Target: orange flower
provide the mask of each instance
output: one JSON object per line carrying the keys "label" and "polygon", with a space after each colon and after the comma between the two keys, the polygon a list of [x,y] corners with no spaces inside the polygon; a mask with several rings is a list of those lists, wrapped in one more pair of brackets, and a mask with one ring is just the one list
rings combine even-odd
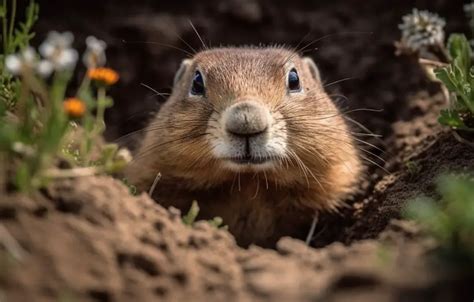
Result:
{"label": "orange flower", "polygon": [[100,84],[111,85],[115,84],[118,81],[119,77],[118,73],[112,69],[103,67],[98,67],[100,68],[92,68],[88,70],[87,75],[90,79],[94,80],[100,83]]}
{"label": "orange flower", "polygon": [[74,118],[78,118],[82,117],[86,110],[86,106],[84,102],[79,99],[75,98],[68,98],[63,102],[63,106],[65,111],[70,117]]}

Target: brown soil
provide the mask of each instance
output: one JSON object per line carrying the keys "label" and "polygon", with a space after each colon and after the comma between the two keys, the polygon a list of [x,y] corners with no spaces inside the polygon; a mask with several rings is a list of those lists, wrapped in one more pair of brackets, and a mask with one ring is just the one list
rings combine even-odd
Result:
{"label": "brown soil", "polygon": [[[192,228],[182,224],[179,211],[163,209],[144,194],[138,197],[129,196],[126,188],[117,181],[107,177],[95,177],[58,182],[35,199],[13,194],[3,200],[0,209],[2,223],[20,246],[19,251],[6,250],[1,253],[2,267],[0,278],[2,293],[7,301],[152,301],[160,300],[179,301],[191,300],[196,301],[221,300],[239,301],[345,301],[349,298],[359,301],[417,301],[435,297],[442,297],[454,302],[470,296],[468,280],[430,264],[430,253],[436,242],[423,236],[413,223],[395,220],[374,240],[355,241],[349,247],[337,242],[320,249],[312,249],[297,239],[281,238],[276,251],[255,247],[240,249],[228,232],[214,228],[206,222],[199,222]],[[362,219],[367,222],[373,221],[371,217]]]}
{"label": "brown soil", "polygon": [[[431,253],[437,244],[421,232],[416,225],[400,219],[400,211],[411,198],[424,194],[435,196],[433,181],[441,172],[473,168],[474,151],[458,142],[436,123],[437,114],[444,102],[437,86],[427,82],[411,58],[393,56],[392,42],[397,38],[397,25],[401,15],[409,11],[414,3],[395,0],[389,10],[386,1],[334,1],[324,4],[301,1],[288,3],[281,1],[182,1],[179,5],[172,2],[134,1],[132,6],[128,1],[49,1],[42,3],[43,18],[37,31],[44,34],[48,29],[73,30],[80,41],[89,33],[107,40],[110,46],[109,63],[120,70],[123,82],[113,91],[117,105],[108,115],[108,137],[112,139],[142,126],[144,117],[160,107],[138,83],[143,82],[161,91],[170,85],[172,74],[184,56],[175,50],[149,44],[123,44],[121,40],[155,41],[184,47],[176,34],[198,48],[197,39],[187,23],[189,17],[204,37],[213,44],[253,44],[273,42],[295,45],[311,30],[311,36],[303,39],[303,44],[328,34],[340,34],[323,40],[309,53],[320,65],[327,83],[348,77],[357,79],[328,86],[334,94],[344,94],[350,101],[342,104],[348,108],[384,108],[383,112],[357,112],[351,116],[385,138],[371,141],[386,151],[370,150],[385,158],[384,170],[370,164],[368,179],[361,181],[362,193],[348,201],[349,207],[337,215],[325,215],[319,223],[313,249],[297,239],[282,238],[274,251],[253,247],[246,249],[239,248],[230,234],[201,221],[193,227],[184,226],[176,209],[166,210],[143,194],[134,198],[120,182],[107,177],[82,178],[58,182],[32,197],[17,195],[2,196],[0,203],[0,237],[5,248],[0,249],[0,301],[209,301],[348,301],[470,301],[474,296],[471,278],[447,270],[434,261]],[[462,1],[417,1],[417,7],[437,11],[448,18],[451,30],[462,30]],[[370,32],[374,34],[346,34],[349,32]]]}

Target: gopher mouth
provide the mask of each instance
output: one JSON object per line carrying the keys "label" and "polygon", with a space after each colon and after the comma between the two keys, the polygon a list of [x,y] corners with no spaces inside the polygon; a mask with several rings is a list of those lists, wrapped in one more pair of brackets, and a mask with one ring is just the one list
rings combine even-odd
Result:
{"label": "gopher mouth", "polygon": [[235,172],[253,172],[270,170],[274,170],[280,166],[282,158],[286,157],[287,147],[286,124],[281,118],[274,119],[271,112],[261,102],[247,101],[240,101],[226,109],[221,115],[210,119],[208,131],[211,135],[209,142],[212,148],[212,157],[218,160],[223,168]]}
{"label": "gopher mouth", "polygon": [[259,156],[245,155],[247,156],[231,157],[225,159],[239,165],[258,165],[267,163],[273,160],[271,157],[265,156]]}

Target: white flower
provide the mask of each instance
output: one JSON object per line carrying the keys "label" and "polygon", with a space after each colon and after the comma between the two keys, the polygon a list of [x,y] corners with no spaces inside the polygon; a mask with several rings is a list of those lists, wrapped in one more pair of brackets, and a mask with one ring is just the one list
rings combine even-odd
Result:
{"label": "white flower", "polygon": [[5,64],[6,68],[10,73],[14,75],[18,75],[26,71],[35,69],[37,63],[37,59],[36,54],[34,49],[30,47],[26,47],[22,52],[18,54],[14,54],[6,56],[5,60]]}
{"label": "white flower", "polygon": [[129,150],[125,148],[120,148],[117,153],[116,155],[117,159],[124,161],[126,163],[127,163],[131,162],[133,158]]}
{"label": "white flower", "polygon": [[37,64],[36,68],[36,72],[37,71],[39,75],[45,78],[49,76],[53,72],[54,68],[54,66],[50,61],[46,60],[42,60]]}
{"label": "white flower", "polygon": [[445,24],[445,20],[441,18],[436,14],[431,13],[427,11],[420,11],[416,9],[413,9],[412,13],[404,16],[403,19],[403,23],[399,25],[399,28],[402,32],[402,37],[401,41],[403,46],[413,51],[419,51],[423,48],[429,46],[434,46],[443,44],[445,35],[444,28]]}
{"label": "white flower", "polygon": [[83,61],[85,65],[89,68],[94,68],[104,66],[106,62],[105,50],[107,46],[105,42],[96,38],[92,36],[88,36],[86,40],[87,49],[83,57]]}
{"label": "white flower", "polygon": [[59,71],[64,70],[69,70],[74,68],[76,64],[78,58],[78,54],[76,50],[71,47],[74,39],[73,33],[69,32],[60,33],[53,31],[48,33],[46,40],[40,45],[39,50],[42,56],[52,63],[54,69]]}
{"label": "white flower", "polygon": [[470,14],[474,13],[474,2],[466,4],[463,7],[464,10],[466,14]]}
{"label": "white flower", "polygon": [[24,143],[17,141],[15,142],[14,142],[12,146],[12,150],[17,153],[21,154],[32,157],[31,156],[35,155],[35,153],[34,149],[30,146],[24,144]]}

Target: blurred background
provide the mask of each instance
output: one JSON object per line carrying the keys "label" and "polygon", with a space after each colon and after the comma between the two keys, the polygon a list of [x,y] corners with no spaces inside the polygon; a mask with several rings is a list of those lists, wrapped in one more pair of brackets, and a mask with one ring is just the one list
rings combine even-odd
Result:
{"label": "blurred background", "polygon": [[305,50],[304,54],[313,57],[319,66],[328,89],[345,109],[364,108],[384,109],[382,112],[354,112],[352,116],[376,133],[386,136],[391,133],[391,123],[414,114],[406,104],[411,96],[421,91],[429,94],[438,89],[427,81],[412,58],[395,56],[393,43],[400,35],[398,28],[402,16],[410,12],[412,8],[427,9],[447,19],[447,32],[466,31],[467,22],[463,17],[463,1],[457,0],[444,1],[440,0],[406,1],[354,0],[313,1],[303,0],[282,1],[278,0],[203,0],[199,1],[125,0],[40,0],[40,18],[36,28],[35,44],[40,43],[49,30],[72,31],[76,38],[76,47],[81,50],[85,47],[83,42],[88,35],[93,35],[107,42],[108,65],[119,71],[121,78],[120,83],[111,92],[116,105],[107,112],[107,138],[113,139],[137,129],[142,128],[165,99],[142,85],[147,85],[162,93],[169,93],[174,75],[182,59],[203,47],[189,22],[194,25],[207,46],[284,44],[290,46],[313,44]]}

